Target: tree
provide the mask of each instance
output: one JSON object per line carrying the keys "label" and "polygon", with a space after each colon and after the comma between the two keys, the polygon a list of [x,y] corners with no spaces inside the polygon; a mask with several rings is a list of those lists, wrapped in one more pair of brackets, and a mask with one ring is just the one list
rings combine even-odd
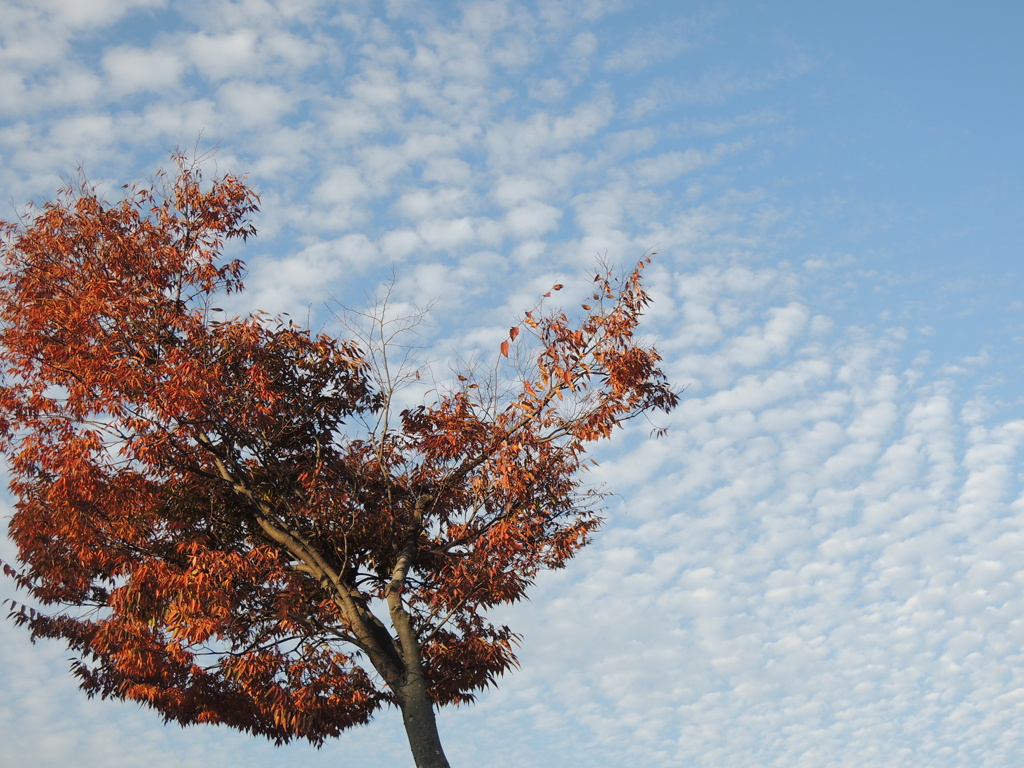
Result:
{"label": "tree", "polygon": [[563,312],[528,311],[501,345],[497,379],[464,371],[418,406],[399,410],[396,394],[402,378],[389,369],[387,344],[373,350],[258,313],[230,318],[213,303],[242,289],[243,263],[221,255],[228,241],[251,237],[258,198],[242,179],[228,175],[205,183],[197,166],[175,155],[176,175],[159,174],[151,185],[125,186],[122,201],[108,204],[83,180],[16,223],[3,223],[0,284],[0,449],[9,462],[16,505],[8,530],[18,549],[18,564],[4,567],[38,607],[12,602],[11,617],[37,638],[60,638],[76,653],[73,670],[87,694],[141,701],[177,723],[221,723],[283,743],[300,736],[318,745],[389,704],[400,709],[417,767],[447,766],[435,724],[435,707],[467,701],[515,664],[513,631],[487,621],[487,608],[519,599],[541,569],[563,567],[599,524],[602,493],[582,483],[587,448],[633,416],[674,407],[678,399],[658,367],[659,356],[633,335],[648,298],[641,285],[642,261],[624,277],[599,272],[583,316],[574,324]]}

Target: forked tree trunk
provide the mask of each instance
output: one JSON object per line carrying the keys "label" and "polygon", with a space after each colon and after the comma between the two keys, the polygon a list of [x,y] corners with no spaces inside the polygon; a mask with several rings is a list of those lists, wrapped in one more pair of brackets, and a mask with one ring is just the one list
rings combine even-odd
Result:
{"label": "forked tree trunk", "polygon": [[437,729],[435,714],[424,683],[422,679],[409,683],[402,691],[400,706],[406,731],[416,768],[451,768],[442,747]]}

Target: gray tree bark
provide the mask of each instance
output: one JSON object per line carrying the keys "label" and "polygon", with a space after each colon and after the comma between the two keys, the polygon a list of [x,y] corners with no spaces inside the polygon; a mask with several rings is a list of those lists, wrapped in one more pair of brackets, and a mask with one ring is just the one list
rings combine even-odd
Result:
{"label": "gray tree bark", "polygon": [[444,753],[437,728],[435,714],[423,678],[410,682],[402,691],[400,705],[407,736],[414,759],[416,768],[451,768]]}

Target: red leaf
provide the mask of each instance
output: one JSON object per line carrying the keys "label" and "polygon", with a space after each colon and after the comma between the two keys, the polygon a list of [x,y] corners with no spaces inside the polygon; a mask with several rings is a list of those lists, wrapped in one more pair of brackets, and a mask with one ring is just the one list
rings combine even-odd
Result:
{"label": "red leaf", "polygon": [[517,326],[513,326],[509,332],[510,339],[514,341],[519,334],[519,329]]}
{"label": "red leaf", "polygon": [[501,343],[500,351],[503,356],[508,357],[509,353],[509,342],[506,340]]}

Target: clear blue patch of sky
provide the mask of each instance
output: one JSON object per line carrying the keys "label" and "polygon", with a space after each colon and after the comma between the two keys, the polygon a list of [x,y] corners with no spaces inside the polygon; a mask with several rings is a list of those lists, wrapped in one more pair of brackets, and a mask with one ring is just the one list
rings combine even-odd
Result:
{"label": "clear blue patch of sky", "polygon": [[[942,358],[955,359],[987,347],[996,350],[1009,375],[1005,396],[1012,397],[1012,377],[1024,371],[1018,350],[1024,331],[1021,295],[1024,284],[1024,156],[1020,144],[1024,131],[1024,59],[1019,32],[1024,28],[1024,4],[940,2],[782,3],[737,4],[719,14],[712,31],[714,43],[679,61],[680,71],[766,73],[784,71],[787,62],[802,62],[806,71],[729,99],[730,110],[744,103],[752,111],[770,107],[783,117],[778,137],[766,148],[763,165],[735,169],[738,181],[765,188],[781,208],[789,208],[802,234],[798,241],[784,243],[775,256],[798,263],[811,255],[852,259],[829,286],[827,273],[815,275],[843,321],[931,327],[929,345]],[[679,116],[713,112],[714,105],[682,103]]]}

